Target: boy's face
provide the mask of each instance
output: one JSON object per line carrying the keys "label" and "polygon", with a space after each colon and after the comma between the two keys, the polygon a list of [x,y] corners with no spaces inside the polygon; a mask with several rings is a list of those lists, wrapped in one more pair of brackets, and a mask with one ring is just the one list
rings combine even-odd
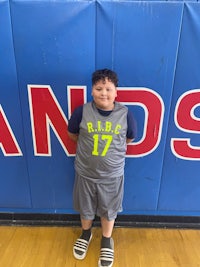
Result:
{"label": "boy's face", "polygon": [[103,80],[98,81],[97,83],[93,85],[92,90],[92,94],[94,101],[96,104],[97,108],[104,110],[112,110],[114,107],[114,102],[117,95],[117,91],[115,86],[111,81],[106,78],[105,81]]}

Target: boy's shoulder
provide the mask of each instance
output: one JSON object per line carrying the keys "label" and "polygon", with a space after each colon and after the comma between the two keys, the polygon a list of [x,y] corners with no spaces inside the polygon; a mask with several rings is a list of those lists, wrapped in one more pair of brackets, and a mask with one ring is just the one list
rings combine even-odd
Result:
{"label": "boy's shoulder", "polygon": [[115,107],[120,109],[124,109],[128,111],[128,107],[121,103],[117,101],[115,101]]}
{"label": "boy's shoulder", "polygon": [[92,104],[92,100],[91,102],[87,102],[82,105],[82,107],[87,106],[91,106]]}

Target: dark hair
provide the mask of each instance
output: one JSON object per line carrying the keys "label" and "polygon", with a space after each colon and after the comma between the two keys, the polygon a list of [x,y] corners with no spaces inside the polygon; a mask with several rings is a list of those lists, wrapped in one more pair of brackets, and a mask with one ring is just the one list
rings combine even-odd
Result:
{"label": "dark hair", "polygon": [[96,84],[97,82],[101,80],[105,81],[106,78],[114,84],[116,88],[118,85],[118,79],[117,75],[114,71],[107,69],[103,69],[95,71],[92,75],[92,85]]}

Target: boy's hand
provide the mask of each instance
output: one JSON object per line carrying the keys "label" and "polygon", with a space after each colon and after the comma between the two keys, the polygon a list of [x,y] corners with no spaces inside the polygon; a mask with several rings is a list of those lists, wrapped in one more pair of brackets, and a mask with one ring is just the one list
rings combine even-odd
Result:
{"label": "boy's hand", "polygon": [[134,139],[128,139],[127,137],[126,142],[127,144],[132,142]]}
{"label": "boy's hand", "polygon": [[75,142],[77,142],[78,138],[78,134],[70,133],[68,130],[68,135],[70,138],[71,139]]}

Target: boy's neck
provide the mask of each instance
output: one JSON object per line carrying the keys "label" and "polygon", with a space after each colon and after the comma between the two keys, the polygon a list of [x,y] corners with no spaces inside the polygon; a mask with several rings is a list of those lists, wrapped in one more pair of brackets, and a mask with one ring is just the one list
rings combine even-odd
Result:
{"label": "boy's neck", "polygon": [[113,111],[115,105],[115,101],[113,104],[113,107],[109,109],[103,109],[97,106],[95,102],[94,103],[95,105],[98,110],[104,112],[109,112]]}

